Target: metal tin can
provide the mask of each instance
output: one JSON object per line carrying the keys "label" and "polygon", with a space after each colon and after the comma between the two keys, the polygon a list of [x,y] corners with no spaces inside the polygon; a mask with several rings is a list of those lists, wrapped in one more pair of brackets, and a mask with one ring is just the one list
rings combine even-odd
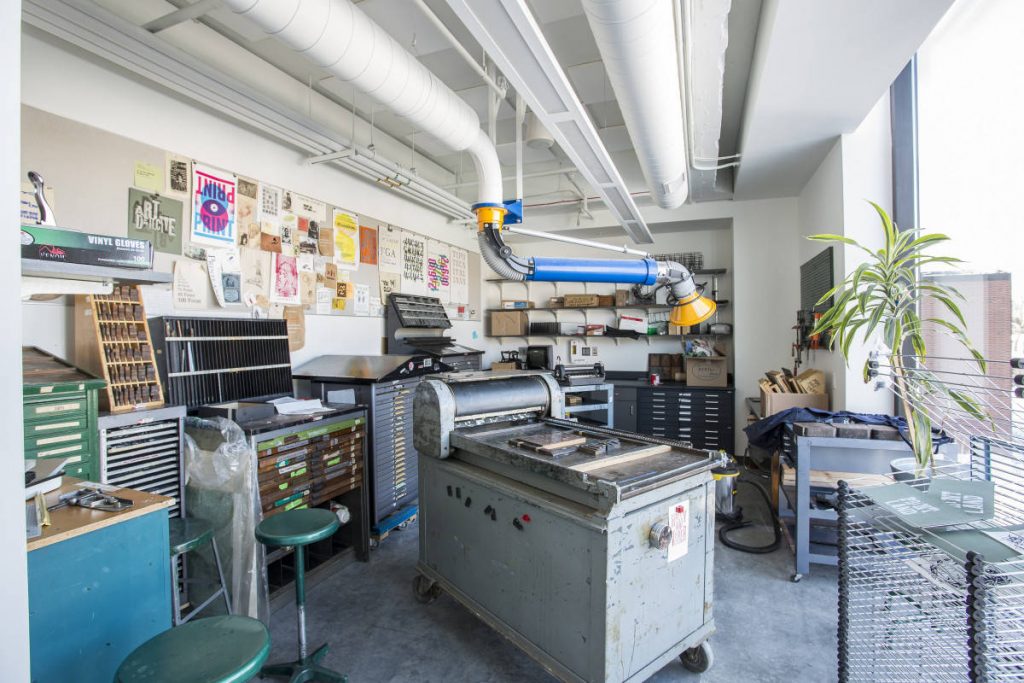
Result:
{"label": "metal tin can", "polygon": [[649,381],[650,385],[655,386],[660,385],[661,381],[660,375],[657,373],[650,373],[649,377]]}

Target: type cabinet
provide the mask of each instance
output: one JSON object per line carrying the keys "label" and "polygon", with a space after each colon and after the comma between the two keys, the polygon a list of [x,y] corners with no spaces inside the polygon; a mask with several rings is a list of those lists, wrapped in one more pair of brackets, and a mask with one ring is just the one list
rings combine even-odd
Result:
{"label": "type cabinet", "polygon": [[[644,386],[632,388],[636,393],[635,432],[645,434],[691,442],[694,448],[731,451],[734,446],[734,390],[662,386]],[[620,405],[618,396],[615,403],[623,411],[627,410],[628,399],[624,396]],[[620,422],[617,413],[616,426],[630,431],[630,422]]]}

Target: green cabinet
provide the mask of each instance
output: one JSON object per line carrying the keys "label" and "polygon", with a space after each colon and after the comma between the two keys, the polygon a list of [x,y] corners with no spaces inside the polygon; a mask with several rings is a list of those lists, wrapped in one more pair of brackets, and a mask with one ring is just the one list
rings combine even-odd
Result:
{"label": "green cabinet", "polygon": [[63,458],[67,460],[65,471],[70,476],[85,479],[95,479],[98,475],[98,427],[97,423],[99,392],[105,385],[105,381],[53,355],[35,347],[23,347],[23,381],[24,447],[25,457],[30,459],[51,458]]}

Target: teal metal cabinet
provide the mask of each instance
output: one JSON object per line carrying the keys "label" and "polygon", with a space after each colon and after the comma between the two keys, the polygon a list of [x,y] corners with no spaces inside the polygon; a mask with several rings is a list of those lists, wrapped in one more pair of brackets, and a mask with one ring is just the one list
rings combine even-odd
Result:
{"label": "teal metal cabinet", "polygon": [[137,646],[171,627],[171,610],[167,508],[154,507],[152,511],[35,549],[29,544],[28,565],[31,671],[31,683],[111,683],[119,665]]}

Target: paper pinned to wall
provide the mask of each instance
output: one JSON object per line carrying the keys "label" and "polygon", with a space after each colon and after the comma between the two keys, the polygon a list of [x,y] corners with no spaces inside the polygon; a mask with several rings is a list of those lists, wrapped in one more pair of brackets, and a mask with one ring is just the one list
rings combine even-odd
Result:
{"label": "paper pinned to wall", "polygon": [[399,291],[399,286],[401,277],[399,273],[387,273],[383,271],[379,273],[380,290],[380,294],[382,301],[386,302],[389,294]]}
{"label": "paper pinned to wall", "polygon": [[300,304],[299,279],[297,260],[294,256],[282,254],[273,254],[272,269],[271,302],[292,305]]}
{"label": "paper pinned to wall", "polygon": [[207,250],[207,266],[212,288],[218,304],[223,307],[242,303],[241,292],[241,275],[242,269],[240,253],[236,247],[227,249]]}
{"label": "paper pinned to wall", "polygon": [[451,268],[451,302],[457,304],[467,304],[469,300],[468,251],[453,246],[450,250]]}
{"label": "paper pinned to wall", "polygon": [[353,305],[353,311],[356,316],[365,316],[369,315],[370,309],[370,289],[369,285],[357,283],[355,286],[355,293]]}
{"label": "paper pinned to wall", "polygon": [[359,259],[360,263],[368,265],[377,265],[378,259],[377,231],[375,228],[367,226],[360,226],[359,231],[360,253]]}
{"label": "paper pinned to wall", "polygon": [[182,235],[183,207],[182,202],[135,188],[129,188],[128,199],[128,218],[127,237],[150,240],[157,252],[166,253],[176,256],[181,254],[182,246]]}
{"label": "paper pinned to wall", "polygon": [[289,346],[289,350],[293,352],[302,349],[305,345],[305,316],[304,309],[300,306],[289,306],[284,306],[283,315],[286,324]]}
{"label": "paper pinned to wall", "polygon": [[427,273],[426,280],[428,293],[439,298],[442,304],[448,304],[451,300],[451,276],[450,259],[448,253],[449,245],[436,240],[428,240],[427,247],[427,262],[426,269]]}
{"label": "paper pinned to wall", "polygon": [[332,303],[334,296],[334,290],[324,287],[323,287],[316,290],[316,306],[315,310],[318,315],[330,315],[332,312]]}
{"label": "paper pinned to wall", "polygon": [[401,244],[402,271],[401,292],[407,294],[424,295],[428,294],[426,275],[426,239],[411,232],[403,232]]}
{"label": "paper pinned to wall", "polygon": [[259,249],[261,245],[260,237],[261,229],[258,211],[258,185],[257,181],[239,176],[237,180],[236,213],[236,219],[239,235],[239,244],[244,247]]}
{"label": "paper pinned to wall", "polygon": [[221,247],[233,245],[237,242],[235,217],[236,189],[236,179],[234,175],[201,165],[196,163],[193,167],[193,180],[192,184],[193,202],[192,242]]}
{"label": "paper pinned to wall", "polygon": [[258,191],[258,219],[262,222],[267,222],[275,226],[272,230],[264,230],[264,232],[272,232],[277,235],[276,226],[280,223],[281,212],[282,190],[276,186],[260,183]]}
{"label": "paper pinned to wall", "polygon": [[162,190],[164,185],[162,169],[157,165],[136,160],[134,170],[133,185],[138,188],[149,192],[153,194],[159,194]]}
{"label": "paper pinned to wall", "polygon": [[269,298],[271,254],[267,252],[251,249],[242,249],[241,254],[242,280],[242,300],[248,305],[252,306],[259,297]]}
{"label": "paper pinned to wall", "polygon": [[291,211],[299,217],[322,224],[327,221],[327,207],[325,202],[306,196],[296,193],[291,193],[292,200]]}
{"label": "paper pinned to wall", "polygon": [[401,273],[402,269],[401,252],[402,247],[401,240],[401,232],[388,228],[382,228],[378,234],[378,264],[379,270],[383,273]]}
{"label": "paper pinned to wall", "polygon": [[165,184],[164,193],[184,200],[189,197],[191,182],[191,160],[186,157],[166,152],[164,175]]}
{"label": "paper pinned to wall", "polygon": [[207,267],[205,263],[187,259],[175,261],[173,273],[172,292],[173,305],[175,309],[185,309],[190,310],[207,308],[209,304],[209,292]]}
{"label": "paper pinned to wall", "polygon": [[372,317],[383,317],[383,309],[381,297],[375,297],[371,296],[369,300],[369,315]]}
{"label": "paper pinned to wall", "polygon": [[358,217],[353,213],[340,209],[334,209],[332,226],[334,234],[335,246],[335,259],[340,268],[347,270],[358,270],[360,249]]}

